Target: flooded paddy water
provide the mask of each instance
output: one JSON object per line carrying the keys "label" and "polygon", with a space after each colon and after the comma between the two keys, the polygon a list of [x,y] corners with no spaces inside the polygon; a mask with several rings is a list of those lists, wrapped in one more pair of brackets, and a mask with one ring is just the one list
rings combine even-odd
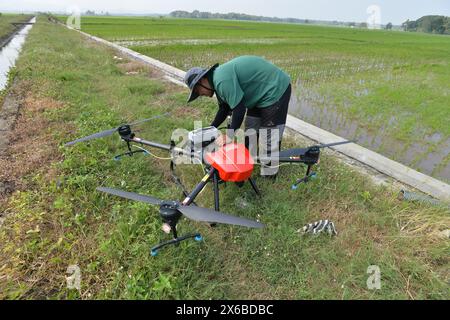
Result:
{"label": "flooded paddy water", "polygon": [[[297,85],[292,94],[289,109],[290,114],[302,120],[347,139],[356,139],[358,144],[408,166],[423,173],[434,177],[450,184],[450,138],[438,132],[427,134],[419,132],[415,133],[415,138],[411,137],[412,142],[408,143],[389,134],[389,128],[396,125],[398,120],[396,116],[392,116],[376,129],[372,124],[370,128],[346,115],[333,103],[301,86],[301,82],[297,80]],[[354,93],[356,95],[367,95],[369,88]]]}
{"label": "flooded paddy water", "polygon": [[[119,45],[124,46],[149,46],[176,45],[212,45],[224,43],[229,43],[230,39],[219,38],[215,39],[132,39],[114,40],[113,42]],[[276,43],[285,42],[285,40],[277,38],[255,38],[253,39],[249,38],[244,39],[237,39],[233,40],[234,43],[247,44],[272,44]]]}

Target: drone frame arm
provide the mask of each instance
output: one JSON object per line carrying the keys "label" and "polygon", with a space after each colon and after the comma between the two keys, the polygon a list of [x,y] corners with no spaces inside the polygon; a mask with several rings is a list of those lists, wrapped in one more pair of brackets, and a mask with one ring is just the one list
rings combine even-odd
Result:
{"label": "drone frame arm", "polygon": [[189,205],[193,202],[198,195],[204,188],[206,185],[214,175],[216,173],[216,169],[212,167],[211,167],[207,173],[197,185],[185,199],[183,200],[182,205],[188,206]]}
{"label": "drone frame arm", "polygon": [[128,139],[123,139],[127,142],[134,142],[151,147],[152,147],[168,151],[171,151],[172,147],[169,145],[162,144],[150,141],[145,140],[137,137],[135,137]]}
{"label": "drone frame arm", "polygon": [[292,156],[290,157],[279,157],[278,160],[281,163],[305,163],[305,160],[300,156]]}
{"label": "drone frame arm", "polygon": [[[318,158],[310,159],[312,158],[306,158],[303,156],[292,156],[288,157],[278,157],[278,162],[283,163],[302,163],[308,165],[313,165],[317,163],[318,163]],[[259,158],[257,162],[258,164],[262,164],[264,163],[260,160],[270,161],[275,159],[268,157],[266,158]]]}
{"label": "drone frame arm", "polygon": [[133,136],[134,137],[126,138],[121,138],[128,143],[130,142],[134,142],[143,145],[175,153],[178,155],[188,156],[189,157],[199,159],[203,164],[203,159],[194,153],[178,147],[175,147],[172,145],[163,144],[143,139]]}

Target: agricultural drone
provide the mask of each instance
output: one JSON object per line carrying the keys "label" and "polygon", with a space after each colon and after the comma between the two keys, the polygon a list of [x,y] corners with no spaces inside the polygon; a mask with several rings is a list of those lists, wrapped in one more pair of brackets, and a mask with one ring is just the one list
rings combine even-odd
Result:
{"label": "agricultural drone", "polygon": [[[176,146],[173,139],[169,145],[145,140],[137,137],[131,127],[167,115],[165,114],[138,121],[100,132],[66,143],[65,146],[70,146],[78,143],[108,136],[118,133],[127,146],[127,152],[114,157],[115,161],[125,156],[132,156],[137,153],[152,154],[142,146],[164,150],[170,152],[170,169],[173,179],[182,190],[185,197],[183,201],[161,200],[150,196],[104,187],[96,188],[99,191],[124,198],[159,206],[159,212],[163,222],[163,231],[167,233],[172,232],[173,239],[161,243],[151,248],[151,256],[156,255],[159,249],[170,244],[177,244],[182,241],[191,238],[201,242],[202,238],[198,233],[181,236],[177,234],[177,223],[183,215],[192,220],[206,222],[212,225],[217,223],[235,225],[253,228],[263,228],[263,223],[219,212],[219,184],[227,182],[234,182],[241,186],[244,182],[248,181],[257,196],[262,196],[255,182],[251,177],[255,164],[262,164],[261,159],[254,160],[245,145],[233,142],[222,146],[217,146],[211,151],[211,147],[216,139],[220,134],[220,128],[210,127],[194,130],[188,133],[188,142],[183,146]],[[300,183],[305,182],[314,177],[315,173],[311,171],[312,167],[319,162],[320,150],[324,148],[349,143],[355,141],[344,141],[325,145],[317,145],[305,148],[299,148],[280,151],[278,161],[282,163],[304,163],[307,167],[305,176],[294,183],[293,190]],[[202,164],[205,175],[192,191],[188,192],[175,173],[176,160],[180,157],[189,157]],[[214,210],[195,205],[195,199],[211,180],[213,185],[215,206]],[[237,157],[241,161],[236,161]]]}

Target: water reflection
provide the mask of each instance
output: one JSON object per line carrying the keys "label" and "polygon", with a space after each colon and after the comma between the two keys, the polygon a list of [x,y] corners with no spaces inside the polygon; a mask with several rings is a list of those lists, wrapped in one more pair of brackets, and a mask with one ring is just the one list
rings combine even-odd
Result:
{"label": "water reflection", "polygon": [[[19,55],[26,38],[26,36],[33,25],[32,24],[26,25],[7,43],[4,47],[0,49],[0,91],[6,87],[8,79],[8,74],[10,70],[15,64],[15,62]],[[35,23],[36,19],[34,16],[28,23]]]}
{"label": "water reflection", "polygon": [[[359,144],[394,160],[404,164],[426,174],[446,182],[450,182],[450,162],[446,163],[449,159],[450,149],[450,138],[445,139],[441,133],[435,133],[431,135],[424,135],[423,140],[419,142],[414,142],[410,144],[405,144],[404,142],[389,135],[388,130],[398,123],[397,117],[393,116],[376,130],[365,127],[359,123],[347,117],[323,97],[319,96],[315,93],[304,89],[300,90],[293,90],[289,108],[289,113],[309,123],[347,139],[357,139]],[[365,94],[369,91],[364,91],[357,94]]]}

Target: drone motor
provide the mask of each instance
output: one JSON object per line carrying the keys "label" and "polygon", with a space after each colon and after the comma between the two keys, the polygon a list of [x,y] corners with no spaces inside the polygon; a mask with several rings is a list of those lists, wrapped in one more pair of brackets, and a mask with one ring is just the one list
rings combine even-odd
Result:
{"label": "drone motor", "polygon": [[173,201],[163,201],[160,206],[160,215],[164,222],[168,222],[170,225],[171,221],[176,223],[182,215],[178,210],[178,208],[179,204],[177,202]]}
{"label": "drone motor", "polygon": [[134,136],[133,131],[132,133],[131,129],[130,125],[123,125],[119,127],[117,129],[120,136],[124,139],[132,139]]}

